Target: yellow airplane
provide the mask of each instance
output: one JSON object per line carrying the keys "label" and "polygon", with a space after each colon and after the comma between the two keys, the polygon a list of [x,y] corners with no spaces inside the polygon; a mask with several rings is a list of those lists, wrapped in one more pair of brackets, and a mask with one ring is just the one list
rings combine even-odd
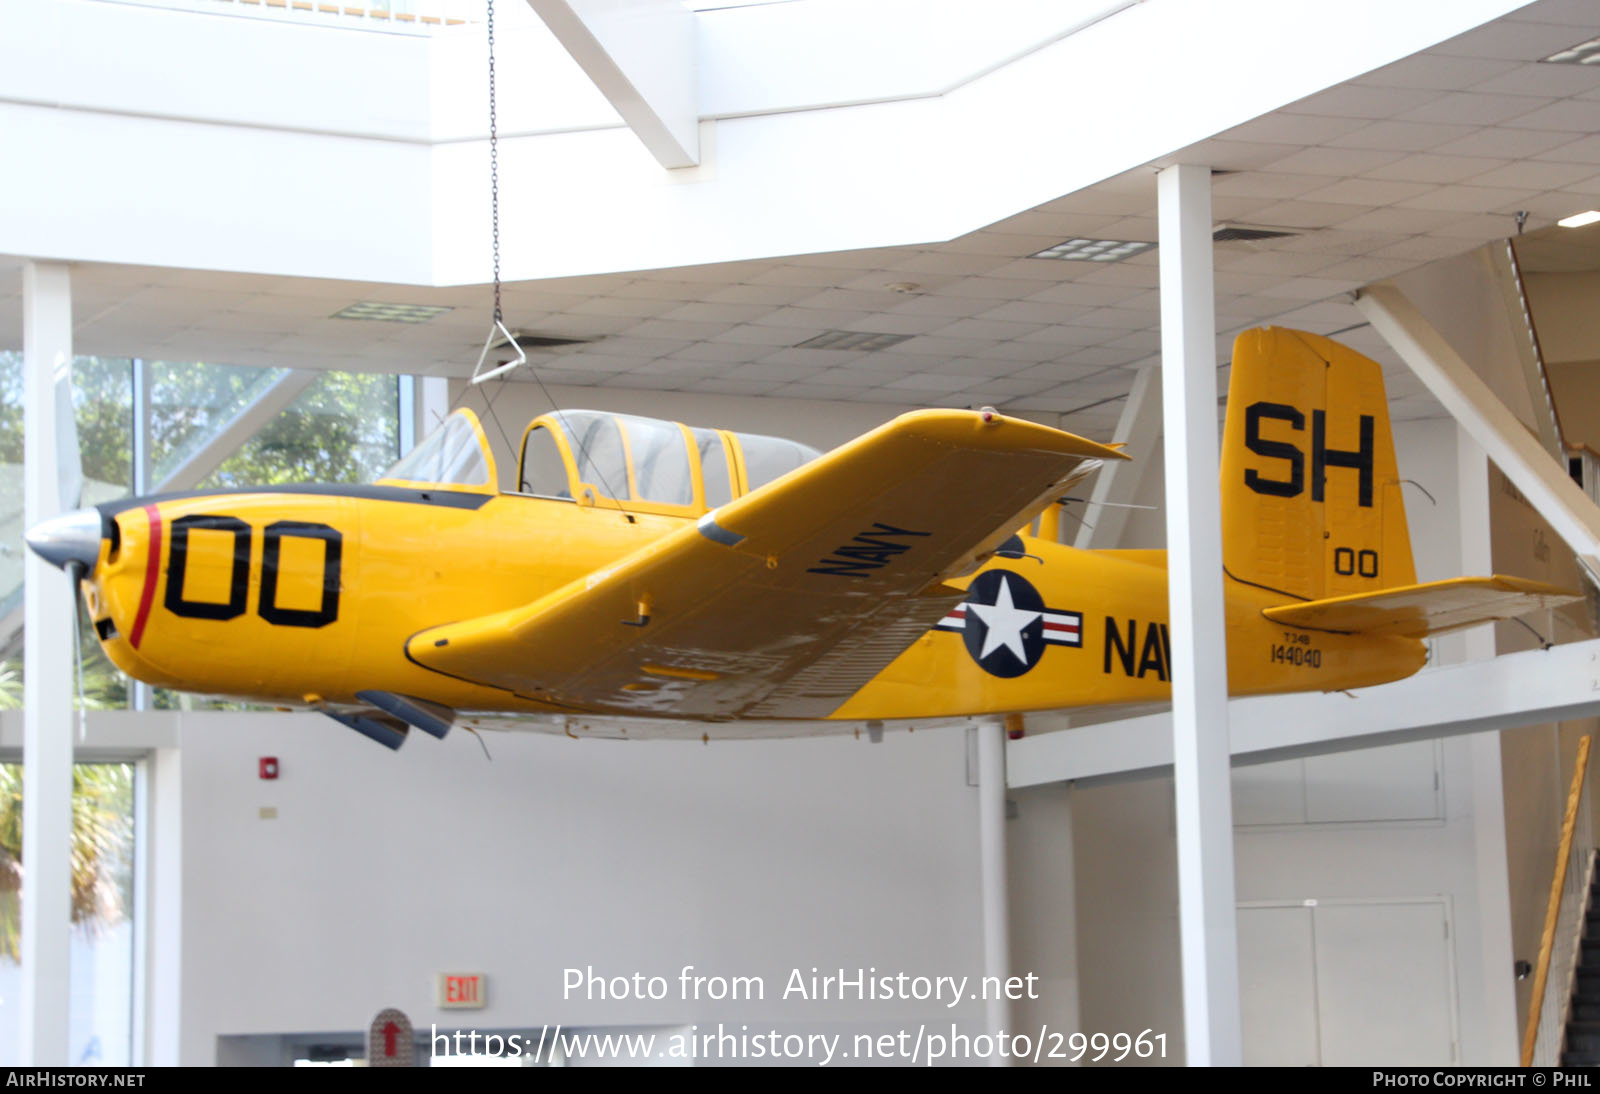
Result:
{"label": "yellow airplane", "polygon": [[[65,514],[30,531],[30,547],[75,574],[96,633],[111,661],[131,676],[157,686],[316,709],[393,748],[412,727],[441,737],[458,718],[485,713],[528,715],[537,728],[571,728],[569,718],[602,715],[625,736],[678,735],[756,736],[855,730],[884,722],[1167,701],[1171,660],[1164,551],[1077,550],[1018,530],[1051,508],[1101,461],[1126,458],[1119,450],[988,410],[911,412],[824,455],[789,441],[592,411],[557,411],[534,420],[523,437],[515,491],[499,490],[494,458],[476,416],[461,409],[374,484],[238,489],[123,500]],[[1424,664],[1424,635],[1577,600],[1554,586],[1498,576],[1416,584],[1380,366],[1321,336],[1278,328],[1245,332],[1236,342],[1221,464],[1229,686],[1234,695],[1355,688],[1405,678]]]}

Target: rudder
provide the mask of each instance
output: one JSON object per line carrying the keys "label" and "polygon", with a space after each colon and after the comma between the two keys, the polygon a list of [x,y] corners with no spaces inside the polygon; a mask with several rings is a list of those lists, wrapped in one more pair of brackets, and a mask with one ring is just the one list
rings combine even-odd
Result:
{"label": "rudder", "polygon": [[1327,338],[1282,328],[1264,328],[1244,332],[1235,339],[1221,459],[1221,496],[1225,569],[1236,580],[1311,601],[1416,583],[1381,365]]}

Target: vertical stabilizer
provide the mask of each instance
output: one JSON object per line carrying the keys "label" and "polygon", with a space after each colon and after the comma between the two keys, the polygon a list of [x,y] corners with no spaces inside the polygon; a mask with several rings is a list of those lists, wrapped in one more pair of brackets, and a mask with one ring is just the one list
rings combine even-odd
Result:
{"label": "vertical stabilizer", "polygon": [[1279,328],[1244,331],[1235,341],[1221,459],[1221,488],[1225,568],[1235,579],[1303,599],[1319,599],[1414,584],[1415,574],[1380,364],[1325,337]]}

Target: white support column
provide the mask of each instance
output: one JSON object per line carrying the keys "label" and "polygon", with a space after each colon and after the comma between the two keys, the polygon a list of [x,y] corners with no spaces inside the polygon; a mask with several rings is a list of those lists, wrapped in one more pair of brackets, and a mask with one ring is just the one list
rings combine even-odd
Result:
{"label": "white support column", "polygon": [[1185,1032],[1188,1064],[1232,1066],[1242,1062],[1237,950],[1220,509],[1210,168],[1184,164],[1163,169],[1158,176],[1162,352],[1175,794]]}
{"label": "white support column", "polygon": [[[1003,985],[1010,974],[1009,910],[1007,890],[1005,730],[1003,718],[991,717],[977,720],[978,751],[980,860],[984,943],[984,975]],[[1010,1003],[1002,997],[986,1000],[987,1033],[996,1037],[1010,1027]],[[988,1059],[990,1066],[1008,1066],[1009,1060],[994,1052]]]}
{"label": "white support column", "polygon": [[1095,474],[1093,490],[1074,538],[1074,546],[1080,549],[1119,547],[1130,510],[1152,461],[1140,456],[1152,449],[1160,428],[1162,411],[1160,370],[1153,365],[1138,370],[1113,437],[1113,443],[1135,445],[1134,459],[1126,461],[1107,461]]}
{"label": "white support column", "polygon": [[[62,1066],[68,1064],[68,1011],[73,749],[72,729],[74,592],[63,574],[30,550],[24,553],[24,627],[23,860],[26,872],[21,901],[22,1014],[21,1061],[25,1066]],[[69,412],[72,351],[70,271],[63,263],[27,263],[23,274],[24,342],[24,527],[31,527],[62,512],[62,461],[59,449],[58,390],[66,387]]]}
{"label": "white support column", "polygon": [[1385,282],[1362,290],[1356,305],[1460,425],[1508,477],[1570,547],[1595,580],[1600,581],[1600,511],[1559,463],[1396,287]]}
{"label": "white support column", "polygon": [[[1490,1042],[1481,1046],[1488,1059],[1497,1059],[1501,1066],[1516,1066],[1520,1061],[1520,1028],[1517,1017],[1515,983],[1511,971],[1515,958],[1511,911],[1500,731],[1475,734],[1470,738],[1472,823],[1476,859],[1483,987],[1481,1000]],[[1492,573],[1489,469],[1484,451],[1458,423],[1456,431],[1457,479],[1462,573]],[[1441,639],[1455,643],[1462,662],[1490,662],[1496,655],[1494,624],[1484,624]]]}

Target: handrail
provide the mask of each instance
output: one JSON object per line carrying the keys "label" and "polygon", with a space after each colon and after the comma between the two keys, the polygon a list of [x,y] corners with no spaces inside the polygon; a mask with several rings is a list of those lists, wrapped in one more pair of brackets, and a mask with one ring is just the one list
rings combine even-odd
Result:
{"label": "handrail", "polygon": [[1580,741],[1563,819],[1554,872],[1536,967],[1528,1018],[1522,1045],[1521,1062],[1524,1067],[1532,1065],[1555,940],[1557,923],[1567,878],[1570,855],[1583,791],[1591,738],[1586,735]]}

